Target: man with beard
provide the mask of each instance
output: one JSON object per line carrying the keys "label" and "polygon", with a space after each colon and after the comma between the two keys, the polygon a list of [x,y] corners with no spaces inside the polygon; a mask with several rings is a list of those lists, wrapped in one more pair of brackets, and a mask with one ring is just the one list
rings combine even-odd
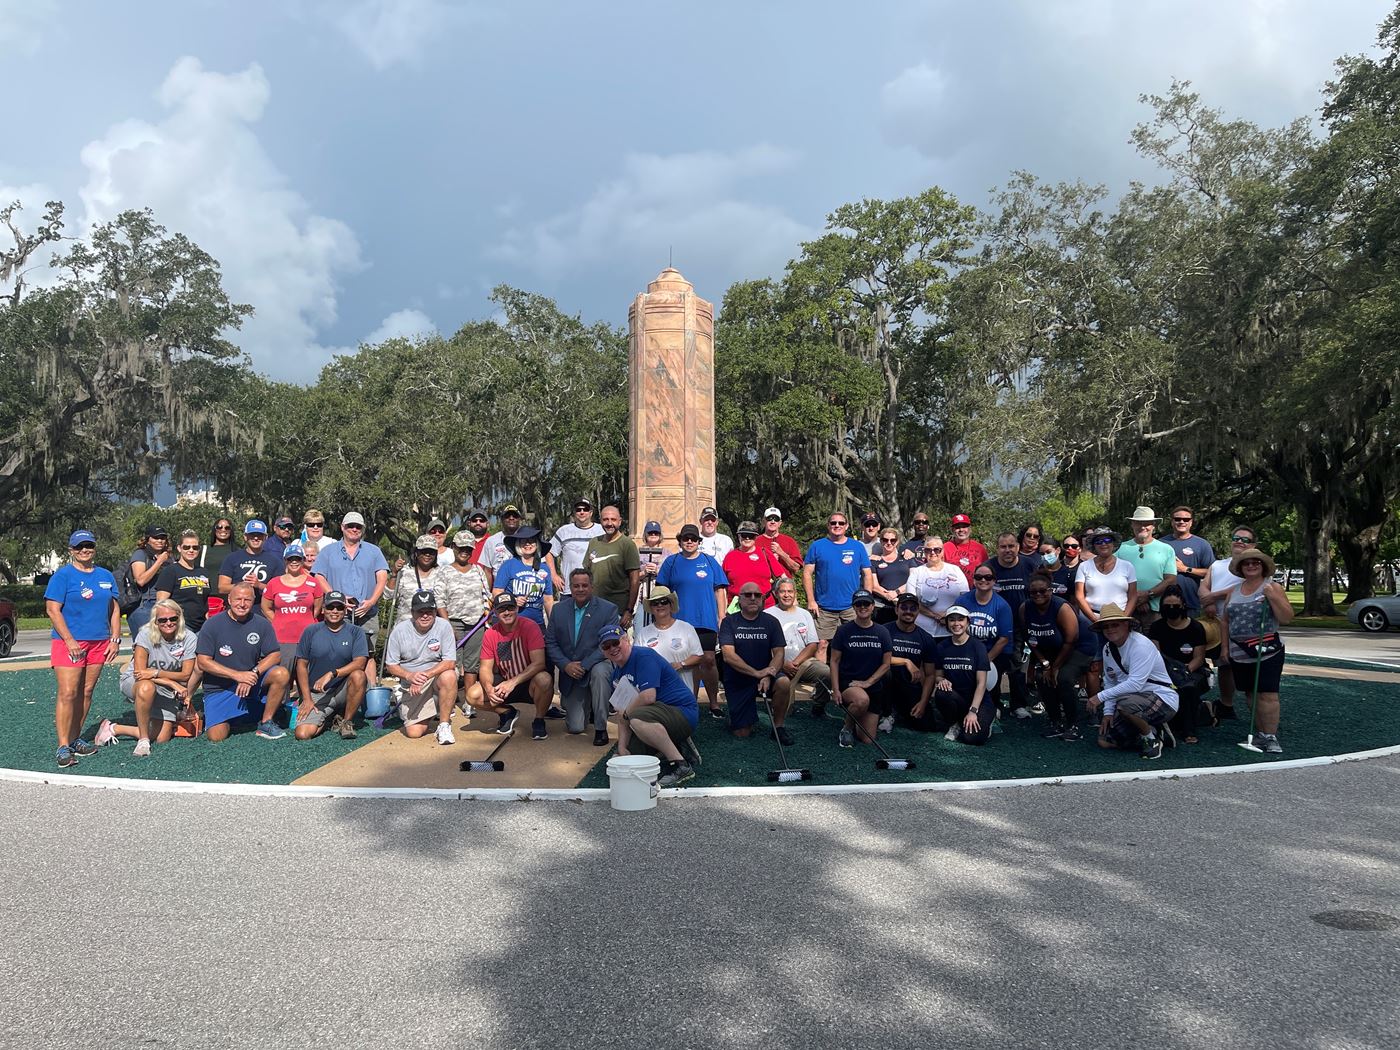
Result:
{"label": "man with beard", "polygon": [[593,574],[593,592],[618,608],[620,625],[625,630],[630,629],[640,585],[641,573],[640,554],[634,541],[621,532],[621,515],[618,507],[610,505],[603,507],[600,515],[602,534],[589,541],[583,563]]}

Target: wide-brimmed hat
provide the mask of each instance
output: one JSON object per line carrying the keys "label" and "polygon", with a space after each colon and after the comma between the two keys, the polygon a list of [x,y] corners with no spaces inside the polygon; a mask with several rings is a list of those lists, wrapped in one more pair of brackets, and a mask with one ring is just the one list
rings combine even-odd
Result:
{"label": "wide-brimmed hat", "polygon": [[523,525],[514,533],[503,537],[504,544],[513,555],[516,551],[519,543],[527,541],[540,542],[541,530],[537,527],[529,525]]}
{"label": "wide-brimmed hat", "polygon": [[1131,522],[1145,522],[1160,523],[1160,518],[1155,515],[1151,507],[1140,505],[1135,508],[1133,513],[1127,520]]}
{"label": "wide-brimmed hat", "polygon": [[1093,625],[1094,630],[1100,631],[1108,625],[1116,623],[1130,623],[1134,622],[1132,617],[1127,614],[1121,607],[1114,603],[1110,603],[1102,607],[1099,618]]}
{"label": "wide-brimmed hat", "polygon": [[1219,621],[1212,612],[1204,612],[1197,620],[1205,633],[1205,646],[1208,651],[1221,643],[1221,626]]}
{"label": "wide-brimmed hat", "polygon": [[655,586],[646,600],[648,605],[664,601],[668,602],[674,610],[678,607],[678,601],[676,595],[670,588],[663,586]]}
{"label": "wide-brimmed hat", "polygon": [[1230,572],[1237,576],[1241,576],[1239,569],[1241,563],[1246,560],[1256,559],[1261,561],[1264,566],[1264,575],[1271,578],[1275,571],[1275,563],[1271,556],[1258,548],[1250,547],[1233,556],[1230,565]]}

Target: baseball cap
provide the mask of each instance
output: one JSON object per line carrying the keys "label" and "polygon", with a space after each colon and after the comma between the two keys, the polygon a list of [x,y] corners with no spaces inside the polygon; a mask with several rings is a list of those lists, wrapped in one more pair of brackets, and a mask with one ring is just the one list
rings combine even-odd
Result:
{"label": "baseball cap", "polygon": [[465,520],[470,520],[477,517],[485,518],[489,518],[487,512],[479,508],[472,507],[468,509],[466,513]]}
{"label": "baseball cap", "polygon": [[71,533],[69,540],[69,548],[76,548],[80,543],[86,542],[96,544],[97,541],[94,533],[86,529],[78,529]]}
{"label": "baseball cap", "polygon": [[262,520],[256,519],[250,519],[245,525],[244,531],[245,535],[255,534],[266,535],[268,530],[266,525]]}
{"label": "baseball cap", "polygon": [[871,525],[878,525],[882,524],[882,519],[877,515],[873,513],[868,513],[862,517],[862,526]]}
{"label": "baseball cap", "polygon": [[470,531],[463,529],[458,532],[454,537],[452,542],[453,546],[458,547],[474,548],[476,544],[476,538]]}
{"label": "baseball cap", "polygon": [[502,507],[500,514],[502,518],[512,515],[518,517],[522,517],[521,513],[518,507],[514,503],[509,503]]}
{"label": "baseball cap", "polygon": [[945,619],[955,616],[959,616],[965,619],[969,618],[969,612],[964,606],[956,605],[945,611]]}
{"label": "baseball cap", "polygon": [[763,518],[775,518],[782,519],[782,514],[779,508],[775,506],[769,506],[763,513]]}
{"label": "baseball cap", "polygon": [[288,516],[284,515],[275,520],[275,527],[294,527],[294,520]]}
{"label": "baseball cap", "polygon": [[415,553],[422,550],[433,551],[437,551],[437,545],[435,540],[429,535],[425,533],[418,536],[414,542],[413,549]]}
{"label": "baseball cap", "polygon": [[433,591],[429,590],[418,590],[413,596],[411,604],[411,610],[415,613],[426,610],[436,610],[437,606],[437,601]]}
{"label": "baseball cap", "polygon": [[341,522],[342,527],[346,525],[354,525],[365,526],[365,521],[362,515],[358,512],[351,511],[344,515]]}
{"label": "baseball cap", "polygon": [[700,520],[704,520],[707,518],[713,518],[718,520],[718,515],[717,510],[713,507],[706,507],[702,509],[700,516]]}
{"label": "baseball cap", "polygon": [[915,593],[905,591],[897,594],[896,599],[896,605],[902,604],[907,601],[911,601],[917,604],[919,599]]}
{"label": "baseball cap", "polygon": [[429,532],[435,528],[440,528],[445,532],[447,527],[445,522],[440,517],[434,517],[429,522],[425,531],[429,531]]}
{"label": "baseball cap", "polygon": [[158,524],[153,523],[145,526],[144,535],[147,538],[168,538],[168,532],[164,527]]}
{"label": "baseball cap", "polygon": [[760,530],[757,524],[750,520],[741,521],[736,530],[736,534],[740,536],[747,535],[756,537],[759,534]]}
{"label": "baseball cap", "polygon": [[687,524],[682,526],[677,535],[678,541],[688,538],[700,539],[700,532],[697,526],[693,524]]}
{"label": "baseball cap", "polygon": [[950,523],[955,526],[966,525],[970,525],[972,520],[965,514],[960,513],[953,516]]}
{"label": "baseball cap", "polygon": [[574,501],[573,508],[576,510],[583,509],[593,510],[593,505],[589,499],[585,497],[582,497]]}
{"label": "baseball cap", "polygon": [[648,520],[645,524],[643,530],[643,534],[655,533],[660,534],[662,530],[659,521],[655,520]]}
{"label": "baseball cap", "polygon": [[286,546],[283,551],[282,556],[284,561],[294,558],[300,558],[304,560],[305,556],[304,548],[299,544],[294,543]]}
{"label": "baseball cap", "polygon": [[857,604],[866,603],[874,604],[874,596],[870,590],[862,588],[857,590],[852,594],[851,603],[853,606]]}
{"label": "baseball cap", "polygon": [[338,606],[344,608],[348,607],[348,603],[345,594],[338,590],[334,590],[327,593],[323,601],[323,608]]}
{"label": "baseball cap", "polygon": [[491,606],[493,610],[510,609],[516,608],[516,603],[514,597],[510,593],[502,592],[493,599]]}
{"label": "baseball cap", "polygon": [[607,624],[599,631],[599,643],[614,640],[620,640],[624,633],[619,624]]}

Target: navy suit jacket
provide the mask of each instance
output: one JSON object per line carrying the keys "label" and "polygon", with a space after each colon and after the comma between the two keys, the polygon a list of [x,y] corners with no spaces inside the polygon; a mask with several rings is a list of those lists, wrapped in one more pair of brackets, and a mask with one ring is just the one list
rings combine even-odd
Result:
{"label": "navy suit jacket", "polygon": [[585,607],[577,638],[574,632],[576,606],[571,597],[556,603],[551,612],[546,632],[546,650],[550,661],[559,672],[558,681],[561,696],[568,696],[578,687],[587,687],[588,677],[576,680],[562,671],[565,664],[576,661],[588,670],[605,659],[599,647],[599,634],[604,626],[619,623],[620,616],[618,608],[610,601],[594,596]]}

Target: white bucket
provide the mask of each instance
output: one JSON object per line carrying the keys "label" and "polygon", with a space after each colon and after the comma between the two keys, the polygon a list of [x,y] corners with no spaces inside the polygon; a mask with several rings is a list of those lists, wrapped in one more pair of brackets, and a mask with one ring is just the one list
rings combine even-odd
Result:
{"label": "white bucket", "polygon": [[650,809],[656,806],[659,793],[658,780],[660,772],[660,760],[655,757],[631,755],[613,757],[607,761],[607,772],[610,780],[611,806],[617,810],[634,811]]}

